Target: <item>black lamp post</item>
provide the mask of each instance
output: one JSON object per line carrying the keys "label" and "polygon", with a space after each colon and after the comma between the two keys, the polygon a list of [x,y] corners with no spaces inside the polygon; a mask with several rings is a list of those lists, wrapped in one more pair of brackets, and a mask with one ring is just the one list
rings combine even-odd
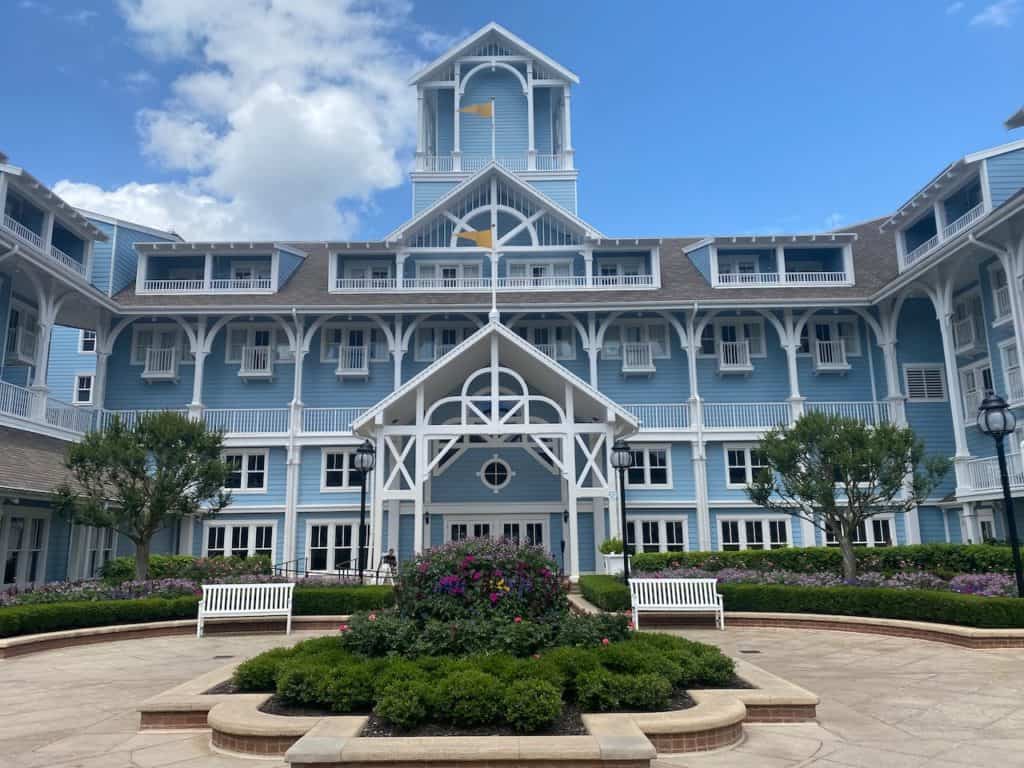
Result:
{"label": "black lamp post", "polygon": [[1024,572],[1021,561],[1020,546],[1009,481],[1004,446],[1004,437],[1014,431],[1016,424],[1015,417],[1004,399],[990,391],[979,406],[977,420],[978,427],[982,432],[991,436],[995,440],[1006,514],[1009,537],[1011,546],[1018,593],[1018,597],[1024,597]]}
{"label": "black lamp post", "polygon": [[611,464],[618,472],[621,524],[623,547],[623,568],[624,578],[628,581],[630,577],[629,569],[630,547],[628,541],[625,483],[625,473],[632,466],[633,456],[629,447],[621,438],[613,444],[611,452]]}
{"label": "black lamp post", "polygon": [[365,560],[364,560],[366,504],[367,479],[375,464],[375,448],[367,439],[356,451],[353,457],[354,466],[360,473],[361,496],[360,515],[358,534],[357,564],[359,583],[363,583]]}

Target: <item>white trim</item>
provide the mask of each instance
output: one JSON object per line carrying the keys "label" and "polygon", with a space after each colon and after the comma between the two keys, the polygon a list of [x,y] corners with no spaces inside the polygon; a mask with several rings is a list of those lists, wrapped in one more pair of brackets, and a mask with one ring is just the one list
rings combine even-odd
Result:
{"label": "white trim", "polygon": [[[761,450],[758,442],[744,442],[742,443],[722,443],[722,454],[724,465],[724,471],[725,487],[729,489],[746,489],[753,481],[754,468],[752,452]],[[730,470],[729,455],[730,451],[736,452],[743,451],[744,457],[744,463],[743,467],[746,478],[745,483],[733,483],[730,479]]]}
{"label": "white trim", "polygon": [[[868,548],[872,548],[890,546],[898,546],[899,544],[897,533],[895,513],[884,513],[872,516],[861,523],[865,528],[865,543],[855,543],[855,546],[863,546]],[[875,536],[873,523],[876,521],[884,521],[888,522],[891,541],[889,544],[881,543]],[[830,544],[827,531],[824,534],[824,542],[825,546],[835,547],[839,544]]]}
{"label": "white trim", "polygon": [[[264,494],[268,493],[270,472],[269,449],[265,448],[259,449],[250,448],[246,449],[229,448],[222,451],[222,457],[233,456],[241,456],[240,481],[240,488],[224,488],[230,491],[232,495],[247,494]],[[249,458],[254,456],[262,456],[264,460],[263,467],[263,487],[249,488]],[[258,473],[259,469],[254,471]]]}
{"label": "white trim", "polygon": [[[377,363],[388,362],[389,354],[387,339],[382,337],[383,331],[379,326],[371,321],[362,322],[353,321],[349,322],[332,322],[326,323],[319,328],[320,342],[320,351],[319,360],[321,364],[337,364],[338,356],[330,356],[328,351],[330,346],[328,337],[331,332],[340,330],[343,336],[352,331],[362,331],[364,335],[364,345],[368,351],[370,363]],[[376,336],[378,343],[374,343]],[[374,354],[383,351],[383,354]]]}
{"label": "white trim", "polygon": [[83,208],[76,208],[77,212],[84,217],[88,219],[93,219],[120,228],[131,229],[145,234],[149,234],[177,242],[184,242],[183,238],[179,235],[170,231],[166,231],[129,221],[94,212]]}
{"label": "white trim", "polygon": [[[355,514],[342,518],[316,518],[307,520],[305,530],[305,542],[303,555],[306,559],[307,569],[316,573],[323,573],[354,567],[351,558],[348,566],[340,568],[334,561],[336,548],[345,548],[356,551],[357,555],[355,561],[358,565],[358,550],[359,518],[357,510]],[[317,549],[326,549],[325,569],[312,570],[312,528],[320,526],[327,526],[327,537],[325,546]],[[367,569],[373,565],[374,522],[373,515],[367,514],[364,525],[367,530],[365,538],[366,562]],[[336,540],[337,527],[350,527],[351,544],[347,547],[339,547]]]}
{"label": "white trim", "polygon": [[1013,289],[1013,281],[1007,273],[998,259],[994,259],[987,267],[989,279],[989,294],[991,298],[992,306],[992,318],[991,327],[998,327],[1012,322],[1013,318],[1012,313],[1012,309],[1008,309],[1007,313],[1001,316],[996,314],[998,310],[998,301],[996,295],[998,289],[995,283],[995,275],[1000,274],[1003,276],[1004,284],[1008,291]]}
{"label": "white trim", "polygon": [[[608,326],[603,337],[600,352],[601,357],[607,360],[620,360],[622,356],[622,345],[624,341],[623,328],[640,328],[640,343],[654,344],[650,334],[650,327],[657,326],[664,330],[664,340],[662,352],[656,354],[652,346],[652,359],[672,359],[672,345],[673,329],[667,319],[658,316],[653,317],[629,318],[620,317]],[[609,350],[609,333],[614,329],[618,334],[618,339],[611,339],[611,344],[616,344],[618,348],[615,352],[614,347]]]}
{"label": "white trim", "polygon": [[[444,528],[443,533],[445,543],[451,542],[451,526],[457,525],[466,527],[466,538],[473,538],[473,526],[488,526],[488,538],[497,539],[502,539],[505,525],[517,525],[522,526],[520,530],[522,536],[525,532],[522,527],[529,525],[539,525],[541,529],[541,546],[554,555],[553,543],[550,539],[550,520],[549,516],[536,517],[534,513],[527,513],[521,516],[499,511],[491,515],[469,514],[444,514],[431,507],[428,511],[433,515],[440,515],[443,519]],[[557,510],[553,510],[548,514],[555,514]],[[430,525],[434,525],[436,521],[432,519]]]}
{"label": "white trim", "polygon": [[[737,523],[738,551],[743,551],[753,549],[769,550],[793,547],[792,515],[788,515],[772,513],[760,514],[716,514],[716,529],[718,545],[718,551],[737,551],[725,549],[724,537],[722,533],[722,522]],[[786,542],[784,546],[772,546],[770,522],[780,522],[784,524]],[[751,547],[747,535],[747,527],[749,523],[760,523],[762,539],[759,543],[763,546],[757,548]],[[815,546],[811,543],[802,546]]]}
{"label": "white trim", "polygon": [[[946,379],[946,372],[944,363],[904,363],[902,366],[902,377],[903,393],[907,403],[931,403],[948,402],[949,398],[949,390],[948,383]],[[911,396],[910,389],[907,377],[910,370],[915,370],[918,369],[929,371],[939,371],[943,390],[941,398],[935,397],[930,397],[916,398]]]}
{"label": "white trim", "polygon": [[[333,447],[323,446],[321,450],[320,481],[320,493],[357,493],[361,491],[361,484],[351,485],[352,475],[360,471],[351,465],[357,448],[349,447]],[[327,461],[328,455],[343,455],[343,465],[341,469],[336,468],[331,471],[342,471],[343,486],[330,486],[326,485],[327,475]],[[369,484],[367,490],[371,490]]]}
{"label": "white trim", "polygon": [[[634,517],[627,512],[627,530],[632,529],[635,538],[630,543],[635,553],[652,551],[665,552],[684,552],[690,550],[688,512],[682,518],[678,514],[660,513],[652,515],[646,511]],[[647,550],[649,544],[643,541],[637,543],[635,537],[638,524],[643,539],[643,523],[656,524],[658,533],[658,550]],[[669,550],[668,533],[668,523],[678,524],[681,528],[682,534],[681,548]],[[680,542],[674,542],[672,546],[678,546]]]}
{"label": "white trim", "polygon": [[[79,329],[78,348],[78,354],[89,354],[94,355],[95,353],[98,340],[97,332],[89,329]],[[92,334],[93,349],[89,350],[84,349],[85,335],[88,333]]]}
{"label": "white trim", "polygon": [[[626,470],[626,490],[670,490],[674,488],[672,469],[672,445],[667,443],[661,444],[644,444],[640,445],[630,444],[628,449],[632,452],[642,453],[644,457],[642,467],[645,480],[641,483],[632,483],[629,476],[631,470],[639,468],[636,464]],[[666,473],[666,483],[651,483],[651,453],[656,451],[664,452],[665,458],[664,469]],[[663,467],[656,467],[657,470]]]}
{"label": "white trim", "polygon": [[1018,375],[1022,377],[1022,384],[1024,384],[1024,368],[1022,368],[1020,356],[1021,350],[1018,344],[1016,337],[1010,337],[997,343],[997,347],[999,351],[1004,390],[1007,401],[1013,404],[1019,403],[1021,399],[1014,399],[1012,395],[1012,388],[1009,381],[1007,359],[1006,353],[1009,348],[1014,347],[1018,360]]}
{"label": "white trim", "polygon": [[[45,583],[48,555],[48,547],[52,517],[50,510],[43,510],[36,507],[22,507],[14,505],[7,506],[0,502],[0,560],[0,587],[18,586],[23,587]],[[14,582],[4,581],[9,550],[10,526],[11,520],[16,517],[23,519],[24,525],[15,576]],[[25,578],[32,551],[31,541],[32,525],[35,520],[42,520],[41,544],[36,564],[36,579],[30,581]]]}
{"label": "white trim", "polygon": [[[95,373],[92,371],[84,371],[75,374],[72,393],[72,403],[75,405],[92,405],[94,400],[95,384]],[[88,379],[89,383],[88,388],[89,396],[87,400],[79,400],[80,382],[84,379]]]}
{"label": "white trim", "polygon": [[248,529],[246,548],[246,557],[255,557],[256,543],[256,528],[271,527],[271,537],[270,556],[273,562],[277,560],[278,530],[277,519],[230,519],[230,522],[220,517],[203,521],[201,548],[201,557],[209,557],[209,529],[214,528],[224,528],[223,557],[232,556],[231,529],[240,528]]}
{"label": "white trim", "polygon": [[[497,454],[493,454],[490,458],[486,459],[476,474],[485,488],[491,490],[494,494],[498,494],[511,483],[512,480],[517,474],[508,462]],[[493,464],[501,465],[505,473],[505,480],[499,484],[491,484],[486,478],[486,469]]]}
{"label": "white trim", "polygon": [[224,337],[224,365],[241,365],[242,357],[232,358],[231,335],[233,331],[244,330],[246,334],[246,340],[242,347],[255,347],[254,337],[257,332],[269,332],[269,347],[273,352],[272,363],[293,363],[294,359],[287,340],[282,344],[278,334],[284,333],[279,325],[273,321],[231,322],[227,323],[223,329]]}
{"label": "white trim", "polygon": [[990,148],[978,151],[964,156],[963,161],[966,163],[972,163],[1021,149],[1024,149],[1024,139],[1020,139]]}
{"label": "white trim", "polygon": [[129,366],[145,366],[145,354],[140,359],[136,354],[138,345],[137,337],[140,332],[162,333],[172,331],[176,332],[175,346],[179,351],[178,365],[194,363],[189,342],[182,328],[178,323],[170,322],[149,323],[141,322],[132,323],[131,345],[129,352]]}

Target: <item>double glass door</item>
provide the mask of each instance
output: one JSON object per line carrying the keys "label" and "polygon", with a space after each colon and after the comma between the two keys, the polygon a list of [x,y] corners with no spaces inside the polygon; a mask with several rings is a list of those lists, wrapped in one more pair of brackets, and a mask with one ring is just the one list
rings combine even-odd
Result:
{"label": "double glass door", "polygon": [[547,546],[544,520],[513,520],[496,517],[492,520],[480,521],[451,521],[446,524],[446,540],[451,541],[459,541],[471,538],[498,538],[520,543],[526,543],[538,546]]}

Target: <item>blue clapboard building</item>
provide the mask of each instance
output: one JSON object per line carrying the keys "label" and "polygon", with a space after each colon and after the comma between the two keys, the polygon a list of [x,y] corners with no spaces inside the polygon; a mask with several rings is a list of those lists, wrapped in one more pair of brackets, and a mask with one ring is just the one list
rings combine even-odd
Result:
{"label": "blue clapboard building", "polygon": [[[620,535],[617,480],[608,460],[613,441],[626,437],[635,455],[627,477],[628,537],[643,551],[751,549],[828,544],[820,532],[796,518],[767,512],[748,501],[743,488],[762,464],[757,442],[765,430],[813,411],[908,425],[955,466],[927,503],[908,513],[879,516],[858,533],[861,545],[979,541],[1006,535],[993,442],[973,425],[978,403],[988,389],[1024,406],[1019,344],[1024,324],[1024,140],[971,153],[947,165],[895,211],[837,232],[609,238],[579,208],[571,97],[578,75],[497,24],[488,24],[412,77],[418,108],[412,211],[385,239],[371,242],[201,242],[69,207],[25,170],[0,160],[0,327],[5,341],[0,369],[0,541],[4,586],[92,576],[105,559],[131,548],[113,532],[71,526],[52,511],[51,501],[66,443],[118,416],[129,421],[146,411],[174,410],[225,431],[234,502],[214,519],[162,531],[153,549],[210,556],[263,554],[313,572],[349,567],[358,544],[359,477],[352,452],[366,440],[376,449],[377,469],[369,476],[368,560],[392,550],[401,558],[450,540],[480,536],[528,539],[548,548],[571,576],[601,569],[600,542]],[[1024,493],[1020,438],[1013,437],[1009,461],[1014,489]]]}

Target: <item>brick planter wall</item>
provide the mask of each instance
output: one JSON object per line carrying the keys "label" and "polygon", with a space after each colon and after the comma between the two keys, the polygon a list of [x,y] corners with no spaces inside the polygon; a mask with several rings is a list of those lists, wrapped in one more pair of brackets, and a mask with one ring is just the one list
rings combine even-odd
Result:
{"label": "brick planter wall", "polygon": [[689,733],[665,734],[646,734],[659,753],[678,753],[708,751],[732,745],[739,741],[743,735],[742,723],[733,723],[722,727]]}

